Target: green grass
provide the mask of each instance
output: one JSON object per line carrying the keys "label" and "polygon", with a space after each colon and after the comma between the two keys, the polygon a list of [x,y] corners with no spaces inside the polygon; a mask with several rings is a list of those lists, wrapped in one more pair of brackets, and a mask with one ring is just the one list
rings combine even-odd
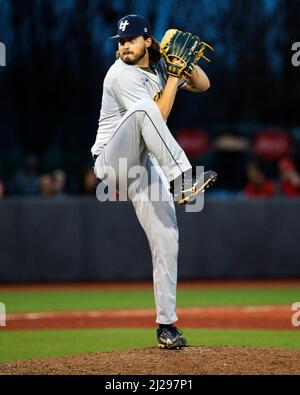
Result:
{"label": "green grass", "polygon": [[[5,362],[9,361],[42,358],[52,356],[57,356],[83,354],[91,352],[97,352],[110,351],[120,349],[127,349],[149,347],[156,346],[155,329],[143,329],[115,328],[113,329],[55,330],[25,331],[12,331],[0,332],[0,361]],[[300,331],[243,330],[199,329],[185,329],[184,334],[189,340],[189,344],[194,346],[205,345],[259,346],[267,346],[281,348],[296,348],[300,349]]]}
{"label": "green grass", "polygon": [[[20,292],[16,291],[4,291],[0,292],[0,302],[5,303],[6,307],[8,313],[19,312],[59,311],[70,310],[70,311],[104,309],[149,308],[154,308],[154,300],[153,291],[151,290],[132,290],[128,291],[122,290],[111,290],[91,291],[87,290],[77,291],[24,291]],[[187,290],[179,289],[177,296],[177,307],[210,306],[245,305],[284,304],[290,305],[300,300],[300,288],[281,288],[235,289],[199,289]]]}

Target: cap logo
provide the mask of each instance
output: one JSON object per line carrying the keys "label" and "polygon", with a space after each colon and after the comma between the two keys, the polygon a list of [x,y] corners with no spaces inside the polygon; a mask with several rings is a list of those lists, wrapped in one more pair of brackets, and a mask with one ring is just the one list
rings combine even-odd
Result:
{"label": "cap logo", "polygon": [[119,29],[123,31],[123,33],[126,29],[126,28],[129,24],[128,20],[124,20],[126,21],[122,21],[120,24],[120,25]]}

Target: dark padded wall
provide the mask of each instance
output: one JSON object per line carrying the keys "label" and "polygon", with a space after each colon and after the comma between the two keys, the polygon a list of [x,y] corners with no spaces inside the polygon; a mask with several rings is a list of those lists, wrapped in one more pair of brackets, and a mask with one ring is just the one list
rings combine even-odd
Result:
{"label": "dark padded wall", "polygon": [[[69,198],[60,200],[34,199],[10,199],[0,201],[0,281],[45,281],[152,280],[151,256],[146,237],[135,216],[131,203],[127,202],[118,203],[114,202],[100,203],[94,198]],[[178,221],[180,233],[179,279],[218,278],[291,277],[300,276],[299,233],[300,201],[291,199],[259,200],[248,201],[241,199],[221,200],[206,199],[203,212],[189,214],[181,207],[177,207]]]}

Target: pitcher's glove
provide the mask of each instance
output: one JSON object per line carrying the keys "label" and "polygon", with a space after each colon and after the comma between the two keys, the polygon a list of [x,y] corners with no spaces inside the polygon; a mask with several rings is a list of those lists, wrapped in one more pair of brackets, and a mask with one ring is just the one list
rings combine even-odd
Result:
{"label": "pitcher's glove", "polygon": [[210,61],[203,53],[206,48],[213,50],[211,46],[203,42],[197,37],[188,32],[183,32],[176,29],[168,29],[166,32],[160,44],[160,51],[163,57],[165,58],[167,73],[178,78],[182,78],[189,79],[194,67],[199,61],[202,56],[206,61]]}

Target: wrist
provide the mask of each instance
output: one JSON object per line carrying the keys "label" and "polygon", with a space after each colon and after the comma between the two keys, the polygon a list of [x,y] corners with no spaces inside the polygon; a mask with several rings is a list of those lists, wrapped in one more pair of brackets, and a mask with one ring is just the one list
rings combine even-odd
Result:
{"label": "wrist", "polygon": [[172,84],[176,85],[180,82],[181,78],[181,77],[178,76],[168,75],[168,82],[172,83]]}

